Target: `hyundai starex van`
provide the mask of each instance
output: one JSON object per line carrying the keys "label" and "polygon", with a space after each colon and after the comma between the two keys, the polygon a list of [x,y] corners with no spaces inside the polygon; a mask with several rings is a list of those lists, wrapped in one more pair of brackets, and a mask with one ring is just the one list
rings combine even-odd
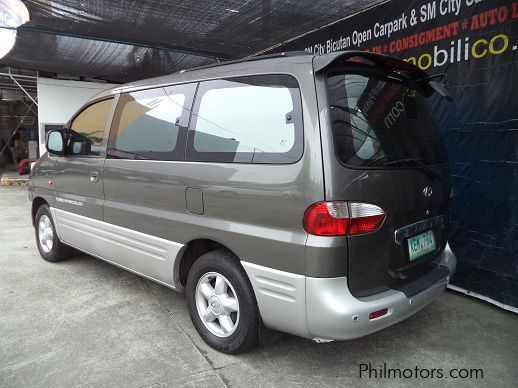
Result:
{"label": "hyundai starex van", "polygon": [[439,103],[448,94],[444,86],[411,64],[386,56],[351,51],[318,56],[305,53],[283,53],[185,71],[176,74],[124,85],[95,96],[75,114],[65,128],[47,133],[47,151],[32,167],[29,190],[38,249],[43,259],[54,263],[67,257],[76,249],[186,294],[189,313],[199,335],[212,347],[226,353],[244,352],[258,345],[264,327],[319,341],[354,339],[381,330],[416,313],[442,293],[455,270],[456,260],[448,246],[451,179],[445,147],[428,111],[429,102]]}

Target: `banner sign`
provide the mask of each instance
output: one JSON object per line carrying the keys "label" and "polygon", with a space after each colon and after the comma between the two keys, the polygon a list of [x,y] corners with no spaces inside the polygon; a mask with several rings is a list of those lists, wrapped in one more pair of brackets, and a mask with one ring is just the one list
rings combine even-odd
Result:
{"label": "banner sign", "polygon": [[319,55],[342,50],[362,50],[390,55],[405,59],[431,74],[448,73],[447,87],[456,99],[453,104],[436,97],[431,101],[438,123],[446,142],[454,180],[453,215],[454,232],[449,244],[459,260],[457,272],[451,284],[513,310],[518,306],[518,1],[488,0],[450,0],[418,1],[393,0],[275,47],[272,51],[305,50]]}

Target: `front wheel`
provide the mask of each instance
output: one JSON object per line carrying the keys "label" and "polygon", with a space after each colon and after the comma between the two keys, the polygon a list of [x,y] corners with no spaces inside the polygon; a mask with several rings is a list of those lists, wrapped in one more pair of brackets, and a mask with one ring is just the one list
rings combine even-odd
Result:
{"label": "front wheel", "polygon": [[237,258],[229,252],[219,250],[206,253],[195,262],[188,275],[186,291],[189,311],[193,324],[200,335],[209,345],[221,352],[232,354],[240,353],[250,350],[259,344],[259,332],[261,323],[254,293],[246,273]]}
{"label": "front wheel", "polygon": [[57,262],[68,258],[69,252],[66,246],[58,238],[53,220],[48,205],[42,205],[37,211],[35,219],[35,233],[37,246],[41,256],[45,260],[51,262]]}

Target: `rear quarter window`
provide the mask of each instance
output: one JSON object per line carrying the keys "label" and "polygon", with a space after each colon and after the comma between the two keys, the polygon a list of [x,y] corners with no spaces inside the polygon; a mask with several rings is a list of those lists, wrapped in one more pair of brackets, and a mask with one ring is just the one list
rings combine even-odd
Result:
{"label": "rear quarter window", "polygon": [[188,140],[187,154],[189,160],[198,161],[287,164],[297,162],[303,154],[303,134],[301,100],[298,83],[293,77],[285,75],[265,75],[206,81],[200,83],[192,116]]}

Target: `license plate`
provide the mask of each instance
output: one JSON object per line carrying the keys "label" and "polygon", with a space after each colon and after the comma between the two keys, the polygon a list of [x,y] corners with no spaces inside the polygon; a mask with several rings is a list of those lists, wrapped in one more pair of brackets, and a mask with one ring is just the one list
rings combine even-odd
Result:
{"label": "license plate", "polygon": [[433,231],[429,229],[429,231],[408,238],[408,244],[409,258],[411,262],[427,254],[436,250],[436,246],[435,237]]}

